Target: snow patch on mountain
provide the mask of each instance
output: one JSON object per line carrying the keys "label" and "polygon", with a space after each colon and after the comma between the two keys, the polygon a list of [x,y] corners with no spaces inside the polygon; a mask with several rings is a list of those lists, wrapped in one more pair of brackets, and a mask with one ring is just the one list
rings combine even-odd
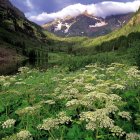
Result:
{"label": "snow patch on mountain", "polygon": [[59,22],[55,28],[54,30],[55,32],[61,30],[62,28],[62,24],[63,26],[62,22],[58,21]]}
{"label": "snow patch on mountain", "polygon": [[64,33],[68,33],[69,29],[69,28],[72,26],[67,23],[65,23],[66,31],[65,29]]}
{"label": "snow patch on mountain", "polygon": [[61,31],[63,28],[64,26],[65,30],[63,31],[61,32],[68,33],[70,28],[75,22],[68,24],[69,23],[64,23],[60,21],[56,21],[59,23],[55,26],[54,31],[54,32]]}
{"label": "snow patch on mountain", "polygon": [[98,27],[107,26],[105,25],[109,24],[103,21],[99,22],[98,22],[94,25],[89,25],[89,28],[93,28]]}

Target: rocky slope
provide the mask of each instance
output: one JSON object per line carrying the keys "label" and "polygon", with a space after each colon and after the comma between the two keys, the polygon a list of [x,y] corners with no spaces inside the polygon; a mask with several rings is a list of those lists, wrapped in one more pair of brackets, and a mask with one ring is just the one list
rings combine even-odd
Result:
{"label": "rocky slope", "polygon": [[97,17],[90,15],[85,11],[84,13],[76,17],[71,17],[69,16],[64,19],[56,19],[55,21],[48,23],[44,25],[43,24],[43,28],[59,36],[84,36],[95,37],[104,35],[109,33],[115,30],[120,28],[126,24],[130,19],[132,17],[132,13],[131,13],[120,15],[111,16],[107,17],[104,19],[100,17]]}
{"label": "rocky slope", "polygon": [[[39,52],[45,52],[47,51],[46,44],[46,35],[44,35],[43,30],[42,28],[34,23],[33,23],[26,18],[23,12],[22,13],[19,9],[12,5],[10,1],[8,0],[0,0],[0,20],[1,18],[0,27],[0,46],[2,49],[2,47],[15,49],[18,52],[16,53],[20,53],[23,55],[27,55],[25,56],[30,57],[40,56],[43,55]],[[7,44],[5,45],[1,45],[2,44]]]}
{"label": "rocky slope", "polygon": [[0,0],[0,20],[1,18],[0,26],[8,30],[12,31],[16,31],[16,32],[18,31],[26,34],[32,37],[34,37],[38,39],[39,40],[43,40],[41,41],[45,40],[45,37],[42,31],[41,27],[33,23],[28,20],[27,19],[24,14],[24,13],[20,11],[20,10],[13,6],[9,0]]}

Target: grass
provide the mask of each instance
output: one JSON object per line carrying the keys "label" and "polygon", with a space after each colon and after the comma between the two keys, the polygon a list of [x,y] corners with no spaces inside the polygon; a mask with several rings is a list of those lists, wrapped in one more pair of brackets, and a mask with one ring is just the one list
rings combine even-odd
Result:
{"label": "grass", "polygon": [[140,105],[139,87],[140,77],[139,72],[136,67],[132,67],[122,64],[114,63],[108,66],[96,64],[87,66],[74,72],[69,72],[61,67],[57,67],[50,69],[45,72],[41,72],[35,69],[21,68],[20,69],[18,74],[14,76],[1,76],[0,79],[0,120],[1,123],[0,128],[0,139],[7,140],[30,139],[41,140],[48,139],[57,140],[55,139],[64,140],[91,140],[100,139],[109,140],[128,139],[129,136],[132,139],[140,139],[139,129],[140,109],[139,103]]}

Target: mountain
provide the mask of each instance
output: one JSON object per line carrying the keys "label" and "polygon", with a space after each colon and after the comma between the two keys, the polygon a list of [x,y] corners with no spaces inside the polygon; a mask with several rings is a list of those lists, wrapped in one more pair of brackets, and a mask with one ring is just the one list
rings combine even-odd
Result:
{"label": "mountain", "polygon": [[[14,14],[14,16],[24,18],[25,20],[25,16],[24,13],[22,13],[19,9],[15,7],[7,0],[0,0],[0,8],[1,12],[5,9],[6,10],[7,8],[7,13],[9,9],[9,14],[10,12]],[[11,16],[12,16],[12,15],[11,14]]]}
{"label": "mountain", "polygon": [[83,40],[77,43],[73,42],[74,45],[71,45],[72,49],[71,48],[72,52],[73,52],[77,54],[94,54],[102,52],[111,52],[125,50],[132,48],[135,48],[136,45],[138,49],[140,45],[140,8],[133,16],[128,23],[121,28],[106,35],[105,36],[101,36],[96,38],[88,38],[84,39],[83,37]]}
{"label": "mountain", "polygon": [[134,44],[137,43],[138,43],[140,47],[140,9],[135,13],[134,13],[132,17],[123,27],[116,30],[106,35],[97,37],[96,38],[82,37],[76,36],[78,37],[64,37],[56,36],[53,34],[47,31],[45,31],[47,36],[49,37],[49,50],[52,51],[57,51],[68,52],[77,55],[91,55],[96,54],[102,52],[114,52],[118,50],[126,50],[132,47],[133,46],[139,46]]}
{"label": "mountain", "polygon": [[62,19],[56,19],[56,20],[43,25],[43,28],[59,36],[65,37],[78,36],[84,36],[95,37],[104,35],[109,33],[115,30],[120,28],[126,24],[131,18],[132,17],[132,13],[124,14],[120,15],[116,15],[107,17],[104,19],[103,18],[94,16],[87,13],[87,11],[84,12],[84,13],[78,16],[74,17],[67,16],[66,18]]}
{"label": "mountain", "polygon": [[[45,34],[44,36],[43,30],[41,27],[30,21],[25,17],[24,13],[14,6],[13,6],[9,0],[0,0],[0,20],[1,18],[0,27],[0,50],[5,54],[10,54],[6,52],[11,50],[11,54],[12,54],[14,50],[14,54],[16,54],[25,55],[25,56],[34,58],[37,57],[42,57],[44,53],[45,57],[47,55],[46,36]],[[3,61],[5,55],[0,54],[0,60],[2,59]]]}

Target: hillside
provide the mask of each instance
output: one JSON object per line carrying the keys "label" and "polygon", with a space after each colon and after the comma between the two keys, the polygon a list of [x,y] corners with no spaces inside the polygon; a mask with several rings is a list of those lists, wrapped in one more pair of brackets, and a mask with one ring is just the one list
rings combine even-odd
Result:
{"label": "hillside", "polygon": [[140,8],[134,15],[130,21],[122,28],[109,34],[105,36],[100,37],[93,39],[91,38],[84,41],[79,44],[79,47],[77,51],[79,52],[79,48],[84,49],[86,49],[81,52],[83,52],[92,53],[97,52],[117,50],[123,48],[123,47],[127,49],[127,48],[131,47],[131,44],[135,41],[140,39]]}
{"label": "hillside", "polygon": [[[42,56],[46,57],[47,55],[46,37],[43,32],[41,27],[29,21],[22,12],[11,4],[9,0],[0,0],[0,20],[1,18],[0,27],[0,49],[5,51],[3,52],[5,52],[9,51],[11,48],[11,51],[15,50],[16,53],[22,55],[26,56],[30,58],[40,57]],[[4,55],[0,55],[1,59],[4,59],[3,56]]]}
{"label": "hillside", "polygon": [[81,37],[59,37],[52,34],[46,31],[45,30],[45,34],[49,36],[50,45],[49,43],[49,45],[51,49],[50,50],[56,51],[60,50],[62,51],[66,51],[70,50],[70,52],[79,55],[84,55],[95,54],[99,52],[113,51],[121,49],[125,49],[130,48],[134,41],[139,40],[140,24],[140,10],[138,10],[133,16],[129,22],[124,26],[122,28],[110,33],[110,34],[103,36],[95,38]]}

